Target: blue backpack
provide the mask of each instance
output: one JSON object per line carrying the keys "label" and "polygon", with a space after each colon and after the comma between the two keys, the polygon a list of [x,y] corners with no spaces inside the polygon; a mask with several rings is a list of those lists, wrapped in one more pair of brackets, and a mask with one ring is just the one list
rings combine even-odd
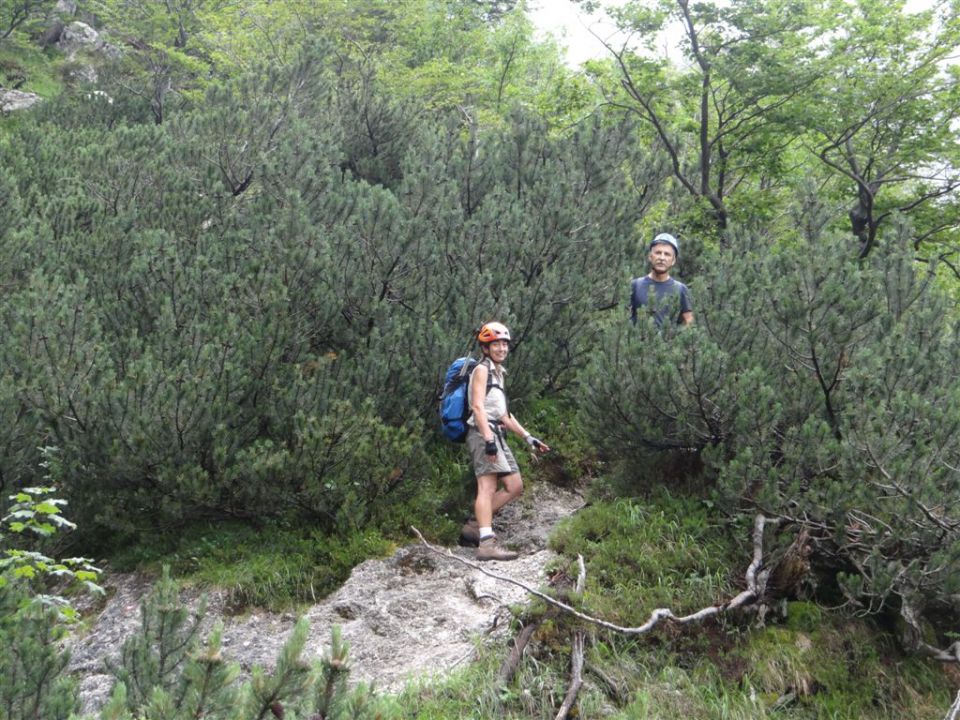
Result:
{"label": "blue backpack", "polygon": [[[460,443],[465,441],[468,428],[467,420],[471,413],[470,401],[467,396],[468,378],[479,362],[470,356],[466,356],[455,359],[446,371],[444,388],[441,397],[439,406],[442,433],[449,440]],[[487,384],[487,393],[493,386],[493,377],[488,373]]]}

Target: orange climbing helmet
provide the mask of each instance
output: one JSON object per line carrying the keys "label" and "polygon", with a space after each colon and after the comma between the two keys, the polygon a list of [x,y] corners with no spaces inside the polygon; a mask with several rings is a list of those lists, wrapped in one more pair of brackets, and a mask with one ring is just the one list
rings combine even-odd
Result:
{"label": "orange climbing helmet", "polygon": [[488,322],[483,325],[478,332],[477,339],[480,343],[490,343],[497,340],[505,340],[509,342],[511,338],[509,330],[506,326],[498,322]]}

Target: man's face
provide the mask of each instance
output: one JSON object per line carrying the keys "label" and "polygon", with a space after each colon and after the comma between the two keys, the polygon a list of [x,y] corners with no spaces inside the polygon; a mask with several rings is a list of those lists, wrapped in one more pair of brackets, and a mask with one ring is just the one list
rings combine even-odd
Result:
{"label": "man's face", "polygon": [[672,268],[676,261],[676,257],[672,246],[667,243],[660,242],[654,245],[651,249],[648,258],[650,264],[655,273],[660,274],[666,273]]}

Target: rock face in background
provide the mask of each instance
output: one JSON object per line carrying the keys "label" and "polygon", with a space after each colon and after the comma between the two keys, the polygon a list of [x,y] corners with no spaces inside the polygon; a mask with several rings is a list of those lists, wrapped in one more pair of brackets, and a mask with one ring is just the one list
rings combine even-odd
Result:
{"label": "rock face in background", "polygon": [[[120,48],[106,41],[103,35],[86,22],[70,19],[77,15],[77,3],[73,0],[60,0],[49,19],[49,24],[37,41],[44,48],[54,47],[65,55],[67,62],[61,69],[62,78],[69,83],[76,82],[94,84],[98,81],[97,56],[112,60],[120,58],[123,54]],[[5,82],[11,88],[0,87],[0,114],[26,110],[43,99],[36,94],[18,89],[29,80],[25,70],[14,62],[12,72],[8,69],[0,74],[0,82]]]}
{"label": "rock face in background", "polygon": [[6,90],[0,86],[0,113],[7,113],[27,109],[40,102],[41,98],[37,95],[33,93],[16,90]]}
{"label": "rock face in background", "polygon": [[120,49],[106,42],[96,30],[86,23],[79,21],[74,21],[65,26],[62,30],[56,42],[57,48],[63,52],[69,60],[74,60],[80,51],[89,51],[101,54],[109,58],[118,58],[121,54]]}
{"label": "rock face in background", "polygon": [[[478,635],[504,640],[509,630],[510,605],[526,601],[526,592],[518,586],[491,577],[417,544],[401,548],[390,558],[367,561],[356,567],[347,582],[335,593],[304,611],[311,627],[305,658],[322,657],[329,648],[332,626],[339,625],[350,648],[351,680],[374,682],[382,691],[398,691],[409,678],[447,672],[471,660]],[[86,636],[71,639],[71,669],[80,674],[83,711],[92,712],[104,703],[112,685],[112,677],[105,673],[104,658],[117,656],[125,638],[139,627],[139,602],[150,588],[151,580],[138,575],[113,575],[102,583],[113,593]],[[513,562],[486,563],[485,569],[535,588],[545,585],[544,569],[554,556],[546,547],[547,537],[554,524],[584,505],[578,493],[541,483],[497,516],[494,526],[504,543],[521,550],[521,557]],[[207,624],[223,621],[223,652],[247,671],[255,665],[271,669],[297,618],[293,613],[278,614],[255,609],[242,617],[225,613],[225,593],[214,590],[208,594]],[[195,607],[201,595],[195,589],[182,592],[183,601]],[[472,562],[473,549],[455,548],[450,552]]]}

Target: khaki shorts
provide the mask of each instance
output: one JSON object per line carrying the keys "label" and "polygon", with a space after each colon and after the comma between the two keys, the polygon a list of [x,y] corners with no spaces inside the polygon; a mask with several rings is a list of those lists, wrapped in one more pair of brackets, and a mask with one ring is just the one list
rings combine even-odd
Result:
{"label": "khaki shorts", "polygon": [[495,460],[491,461],[490,457],[485,454],[485,443],[481,434],[474,428],[469,428],[466,438],[466,442],[476,476],[488,475],[492,474],[503,475],[518,473],[519,469],[515,459],[508,445],[500,437],[495,437],[498,451]]}

